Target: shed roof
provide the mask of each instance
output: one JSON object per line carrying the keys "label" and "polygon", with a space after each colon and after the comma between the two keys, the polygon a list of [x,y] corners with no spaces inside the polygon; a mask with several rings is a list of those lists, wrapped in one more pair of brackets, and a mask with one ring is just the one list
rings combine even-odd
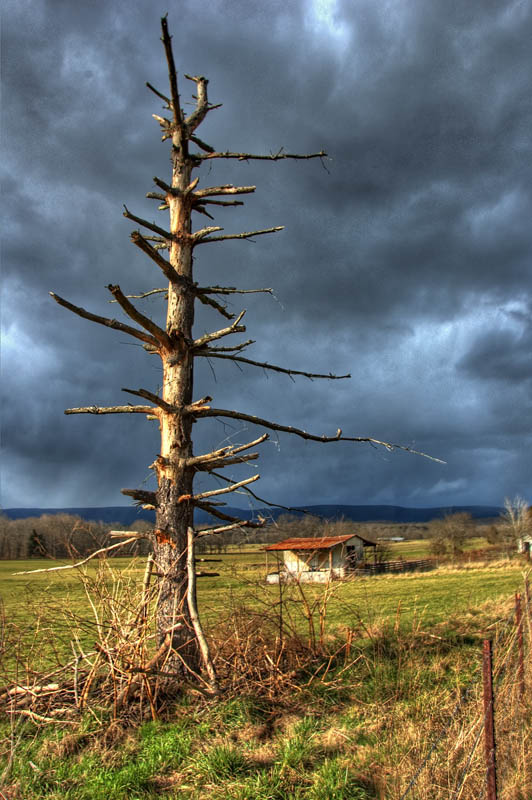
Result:
{"label": "shed roof", "polygon": [[344,535],[304,538],[290,538],[268,546],[264,549],[269,551],[318,550],[329,549],[335,546],[346,542],[355,537],[359,537],[366,545],[373,546],[377,545],[373,542],[366,539],[358,534],[353,533]]}

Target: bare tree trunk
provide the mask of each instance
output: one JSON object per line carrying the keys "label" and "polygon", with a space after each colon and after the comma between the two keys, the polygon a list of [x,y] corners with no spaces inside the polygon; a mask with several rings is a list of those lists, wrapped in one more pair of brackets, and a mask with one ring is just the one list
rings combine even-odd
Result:
{"label": "bare tree trunk", "polygon": [[[198,643],[195,637],[187,601],[187,530],[193,527],[193,504],[180,499],[192,496],[194,470],[186,466],[193,453],[191,436],[192,416],[161,410],[160,414],[161,452],[154,465],[158,481],[154,554],[157,571],[161,577],[157,617],[159,641],[163,641],[168,629],[182,621],[182,627],[174,628],[172,635],[172,649],[167,662],[170,672],[179,672],[185,664],[196,672],[200,666]],[[161,354],[163,377],[162,399],[175,409],[182,409],[192,402],[193,380],[192,329],[194,318],[194,293],[171,281],[168,288],[168,299],[166,331],[171,343]],[[173,164],[172,187],[176,191],[167,195],[170,214],[170,232],[173,236],[169,249],[169,261],[177,274],[192,284],[191,208],[184,193],[190,183],[192,165],[186,155],[186,148],[181,141],[181,127],[176,124],[172,139],[172,156]]]}
{"label": "bare tree trunk", "polygon": [[[233,196],[252,193],[256,186],[222,185],[197,189],[199,178],[192,179],[192,172],[210,159],[263,160],[324,158],[324,151],[304,155],[284,153],[282,149],[275,154],[261,155],[217,150],[197,137],[195,131],[209,112],[219,107],[208,102],[206,78],[184,76],[196,84],[195,108],[186,118],[181,108],[171,42],[165,16],[162,20],[162,39],[168,65],[170,92],[169,98],[147,83],[147,87],[163,100],[171,118],[153,115],[162,128],[162,141],[171,140],[172,177],[171,186],[158,178],[153,179],[160,192],[149,192],[147,196],[160,202],[159,210],[169,210],[169,231],[125,211],[123,215],[151,232],[144,236],[137,230],[131,234],[132,242],[154,261],[168,281],[168,288],[156,289],[134,297],[138,299],[167,291],[167,313],[165,330],[139,311],[118,286],[107,286],[115,301],[136,325],[130,325],[86,311],[50,292],[56,302],[79,316],[127,334],[143,342],[145,349],[160,356],[162,367],[162,396],[145,389],[123,389],[150,402],[144,405],[95,406],[67,409],[66,414],[143,414],[159,423],[161,439],[160,452],[152,466],[157,478],[157,492],[129,488],[121,491],[145,507],[156,509],[156,526],[153,532],[154,572],[160,582],[157,603],[158,663],[162,674],[187,677],[204,669],[211,687],[216,689],[216,679],[196,605],[194,551],[195,537],[249,527],[262,527],[264,520],[250,522],[224,513],[211,497],[244,488],[251,496],[262,501],[247,487],[259,474],[238,482],[213,471],[257,459],[258,453],[241,454],[268,438],[267,433],[246,444],[228,446],[194,457],[191,434],[193,422],[204,417],[230,418],[319,442],[345,441],[369,443],[391,449],[404,447],[368,437],[345,437],[339,428],[335,435],[316,435],[236,410],[212,408],[210,396],[193,402],[193,366],[195,357],[227,359],[285,374],[328,379],[351,377],[292,370],[240,356],[252,340],[224,348],[212,344],[230,334],[245,332],[242,313],[236,318],[218,298],[230,294],[273,291],[269,288],[246,290],[221,286],[200,287],[193,281],[193,253],[196,246],[230,239],[243,240],[280,231],[281,226],[241,233],[212,236],[224,228],[214,226],[192,231],[192,211],[213,219],[207,208],[244,205]],[[196,298],[232,322],[226,327],[193,339],[194,305]],[[228,487],[193,494],[194,474],[204,471],[228,482]],[[194,507],[204,510],[225,524],[203,531],[194,531]],[[165,694],[175,691],[175,676],[164,685]],[[167,249],[168,259],[160,253]]]}

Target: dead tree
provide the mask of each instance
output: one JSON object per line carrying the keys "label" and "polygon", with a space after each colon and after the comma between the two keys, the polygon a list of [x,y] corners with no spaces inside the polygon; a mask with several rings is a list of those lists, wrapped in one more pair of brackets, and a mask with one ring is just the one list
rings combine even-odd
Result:
{"label": "dead tree", "polygon": [[[292,370],[250,359],[242,355],[252,341],[221,347],[218,342],[229,335],[245,332],[244,311],[235,317],[223,303],[223,296],[246,292],[235,287],[199,286],[193,279],[193,253],[205,245],[235,239],[245,240],[283,230],[281,226],[227,235],[215,224],[193,230],[192,213],[214,220],[211,212],[218,207],[242,206],[240,196],[254,192],[256,187],[227,184],[202,188],[193,173],[212,159],[254,160],[323,159],[325,151],[302,155],[279,152],[265,155],[217,150],[199,138],[196,131],[207,115],[219,106],[208,101],[206,77],[185,75],[195,86],[195,109],[186,117],[181,106],[172,47],[165,16],[162,20],[162,37],[168,68],[170,93],[168,97],[148,83],[148,88],[163,102],[168,116],[153,115],[161,127],[163,141],[171,141],[172,178],[169,183],[155,176],[154,181],[158,191],[146,194],[159,203],[159,210],[169,212],[169,229],[140,218],[126,208],[123,215],[146,231],[135,230],[131,235],[132,243],[148,256],[161,272],[169,285],[160,291],[168,297],[165,329],[143,314],[117,284],[106,287],[134,325],[93,314],[51,293],[57,303],[82,317],[128,334],[143,343],[146,350],[160,356],[162,368],[162,391],[160,395],[146,389],[122,389],[144,401],[141,405],[94,406],[66,409],[66,414],[143,414],[158,421],[161,435],[160,451],[152,465],[157,479],[157,492],[126,488],[121,491],[144,506],[156,510],[156,525],[152,537],[156,573],[159,580],[157,619],[160,660],[158,674],[186,678],[205,670],[207,682],[215,687],[215,677],[196,607],[195,590],[194,543],[198,536],[245,527],[260,527],[263,521],[246,521],[223,512],[218,497],[258,480],[258,474],[239,482],[228,480],[226,488],[194,493],[194,477],[199,473],[214,473],[228,466],[256,460],[259,454],[251,449],[269,437],[267,433],[242,446],[228,446],[200,455],[193,455],[192,423],[204,417],[231,418],[321,443],[342,440],[390,445],[367,437],[344,437],[340,429],[332,436],[312,435],[303,430],[234,410],[212,407],[210,397],[193,400],[193,371],[195,358],[224,359],[291,375],[330,379],[351,377]],[[193,330],[195,301],[208,305],[229,322],[225,327],[194,339]],[[194,529],[194,509],[202,509],[220,522],[207,531]],[[270,288],[246,291],[271,292]]]}

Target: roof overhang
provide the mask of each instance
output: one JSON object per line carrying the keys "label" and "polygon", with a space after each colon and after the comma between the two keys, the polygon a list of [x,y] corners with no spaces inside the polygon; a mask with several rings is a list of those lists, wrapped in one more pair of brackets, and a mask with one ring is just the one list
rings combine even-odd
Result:
{"label": "roof overhang", "polygon": [[358,534],[343,534],[345,535],[336,536],[304,538],[290,538],[263,548],[267,551],[305,551],[328,550],[338,545],[345,544],[352,539],[356,538],[360,539],[365,546],[376,546],[376,543],[368,540]]}

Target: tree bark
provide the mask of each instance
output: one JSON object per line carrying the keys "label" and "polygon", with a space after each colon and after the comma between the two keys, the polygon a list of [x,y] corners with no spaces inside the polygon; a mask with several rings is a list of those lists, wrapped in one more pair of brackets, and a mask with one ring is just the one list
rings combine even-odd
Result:
{"label": "tree bark", "polygon": [[[156,523],[154,549],[156,571],[161,575],[157,611],[158,642],[163,643],[168,629],[180,621],[184,624],[172,632],[166,671],[184,675],[186,667],[198,673],[200,667],[200,653],[187,601],[187,530],[193,527],[193,504],[179,501],[180,497],[193,494],[194,470],[185,464],[193,455],[191,432],[193,422],[190,416],[179,413],[171,413],[162,409],[160,414],[161,450],[155,464],[158,486],[156,494]],[[192,281],[191,207],[186,191],[191,181],[192,164],[187,152],[169,37],[163,24],[163,39],[168,57],[174,119],[172,138],[172,191],[167,194],[170,219],[169,261],[178,276],[187,282],[169,281],[166,329],[172,346],[160,348],[163,377],[162,399],[175,409],[181,409],[192,402],[193,378],[192,328],[194,319],[194,293],[187,288]]]}

